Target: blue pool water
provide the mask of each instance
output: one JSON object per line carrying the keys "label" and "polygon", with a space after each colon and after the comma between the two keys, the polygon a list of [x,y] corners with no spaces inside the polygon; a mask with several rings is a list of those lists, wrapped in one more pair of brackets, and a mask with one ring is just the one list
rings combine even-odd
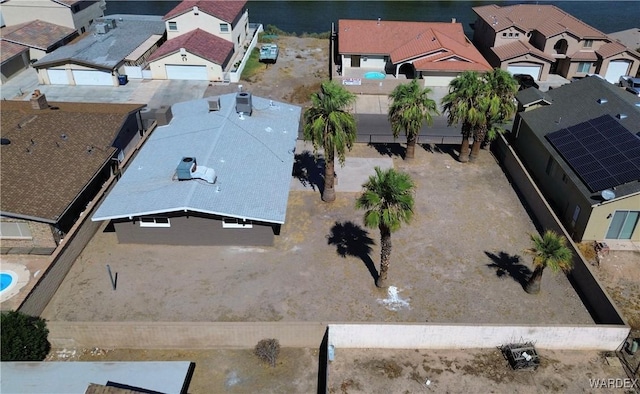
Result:
{"label": "blue pool water", "polygon": [[364,78],[369,79],[385,79],[385,74],[379,72],[371,71],[373,72],[368,72],[364,74]]}
{"label": "blue pool water", "polygon": [[0,273],[0,291],[2,291],[9,287],[13,281],[13,276],[9,274],[5,273]]}

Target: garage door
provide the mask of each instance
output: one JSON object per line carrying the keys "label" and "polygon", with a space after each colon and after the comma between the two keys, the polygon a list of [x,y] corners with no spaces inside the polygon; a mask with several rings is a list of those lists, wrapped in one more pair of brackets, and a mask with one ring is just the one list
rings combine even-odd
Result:
{"label": "garage door", "polygon": [[113,78],[110,72],[99,71],[95,70],[73,70],[72,72],[76,85],[91,85],[112,86],[114,85]]}
{"label": "garage door", "polygon": [[69,83],[66,70],[60,70],[48,69],[47,72],[49,78],[50,84],[68,85]]}
{"label": "garage door", "polygon": [[128,77],[128,79],[142,79],[142,70],[140,66],[124,66],[124,69],[125,73]]}
{"label": "garage door", "polygon": [[168,79],[185,80],[208,80],[206,66],[195,66],[173,65],[165,65]]}
{"label": "garage door", "polygon": [[620,76],[624,75],[628,75],[628,71],[630,68],[630,61],[614,61],[610,62],[606,72],[605,79],[611,83],[618,83]]}
{"label": "garage door", "polygon": [[540,75],[542,67],[540,66],[508,66],[508,72],[512,74],[512,75],[519,74],[526,74],[532,76],[535,80],[539,80]]}

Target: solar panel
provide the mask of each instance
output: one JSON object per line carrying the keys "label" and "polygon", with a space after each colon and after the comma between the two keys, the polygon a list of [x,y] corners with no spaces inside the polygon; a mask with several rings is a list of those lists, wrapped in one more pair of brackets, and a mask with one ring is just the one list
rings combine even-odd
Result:
{"label": "solar panel", "polygon": [[547,139],[587,186],[592,193],[640,179],[640,138],[636,138],[633,134],[610,115],[604,115],[579,124],[546,135]]}

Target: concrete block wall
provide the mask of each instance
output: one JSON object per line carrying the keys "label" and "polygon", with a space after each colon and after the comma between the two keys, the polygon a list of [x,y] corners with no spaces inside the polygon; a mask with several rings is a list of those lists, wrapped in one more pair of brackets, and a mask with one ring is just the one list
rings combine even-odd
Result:
{"label": "concrete block wall", "polygon": [[72,322],[50,321],[46,323],[50,331],[48,339],[53,348],[79,348],[84,347],[150,349],[168,349],[172,348],[187,349],[241,348],[252,348],[263,338],[277,338],[283,347],[319,348],[326,331],[327,324],[320,322]]}
{"label": "concrete block wall", "polygon": [[338,358],[340,348],[378,348],[401,349],[438,349],[461,348],[492,348],[510,343],[533,342],[536,347],[547,349],[604,350],[613,351],[618,349],[624,342],[629,332],[629,327],[601,325],[597,326],[545,326],[461,325],[433,324],[330,324],[328,331],[328,346],[333,346]]}
{"label": "concrete block wall", "polygon": [[581,255],[577,247],[528,173],[524,166],[508,143],[504,136],[500,135],[492,145],[492,151],[507,173],[520,195],[525,201],[528,207],[538,224],[545,230],[549,229],[564,235],[568,241],[568,247],[572,250],[574,267],[568,277],[597,324],[627,325],[625,321],[615,305],[598,280],[594,276],[590,266]]}

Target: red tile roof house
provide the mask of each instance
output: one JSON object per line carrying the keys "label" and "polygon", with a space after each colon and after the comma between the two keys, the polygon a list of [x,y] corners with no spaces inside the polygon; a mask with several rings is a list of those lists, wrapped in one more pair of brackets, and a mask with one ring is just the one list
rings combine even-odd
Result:
{"label": "red tile roof house", "polygon": [[492,69],[489,64],[464,35],[462,24],[458,23],[424,22],[407,22],[376,20],[343,20],[338,21],[338,44],[337,51],[339,55],[338,63],[341,67],[342,78],[363,77],[366,72],[377,71],[393,78],[423,78],[425,86],[445,86],[461,72],[470,70],[482,72]]}
{"label": "red tile roof house", "polygon": [[583,77],[589,74],[599,74],[612,83],[616,83],[621,75],[635,75],[640,65],[640,53],[623,45],[605,34],[552,5],[520,4],[502,7],[493,4],[472,8],[478,17],[474,25],[474,34],[473,41],[491,64],[513,73],[528,74],[541,81],[546,80],[549,74],[557,74],[569,79],[575,77]]}
{"label": "red tile roof house", "polygon": [[153,79],[177,79],[213,81],[222,81],[231,60],[235,54],[243,51],[243,46],[249,35],[248,11],[246,7],[246,1],[203,0],[199,1],[183,1],[170,11],[163,18],[166,24],[168,41],[149,59],[149,66]]}

